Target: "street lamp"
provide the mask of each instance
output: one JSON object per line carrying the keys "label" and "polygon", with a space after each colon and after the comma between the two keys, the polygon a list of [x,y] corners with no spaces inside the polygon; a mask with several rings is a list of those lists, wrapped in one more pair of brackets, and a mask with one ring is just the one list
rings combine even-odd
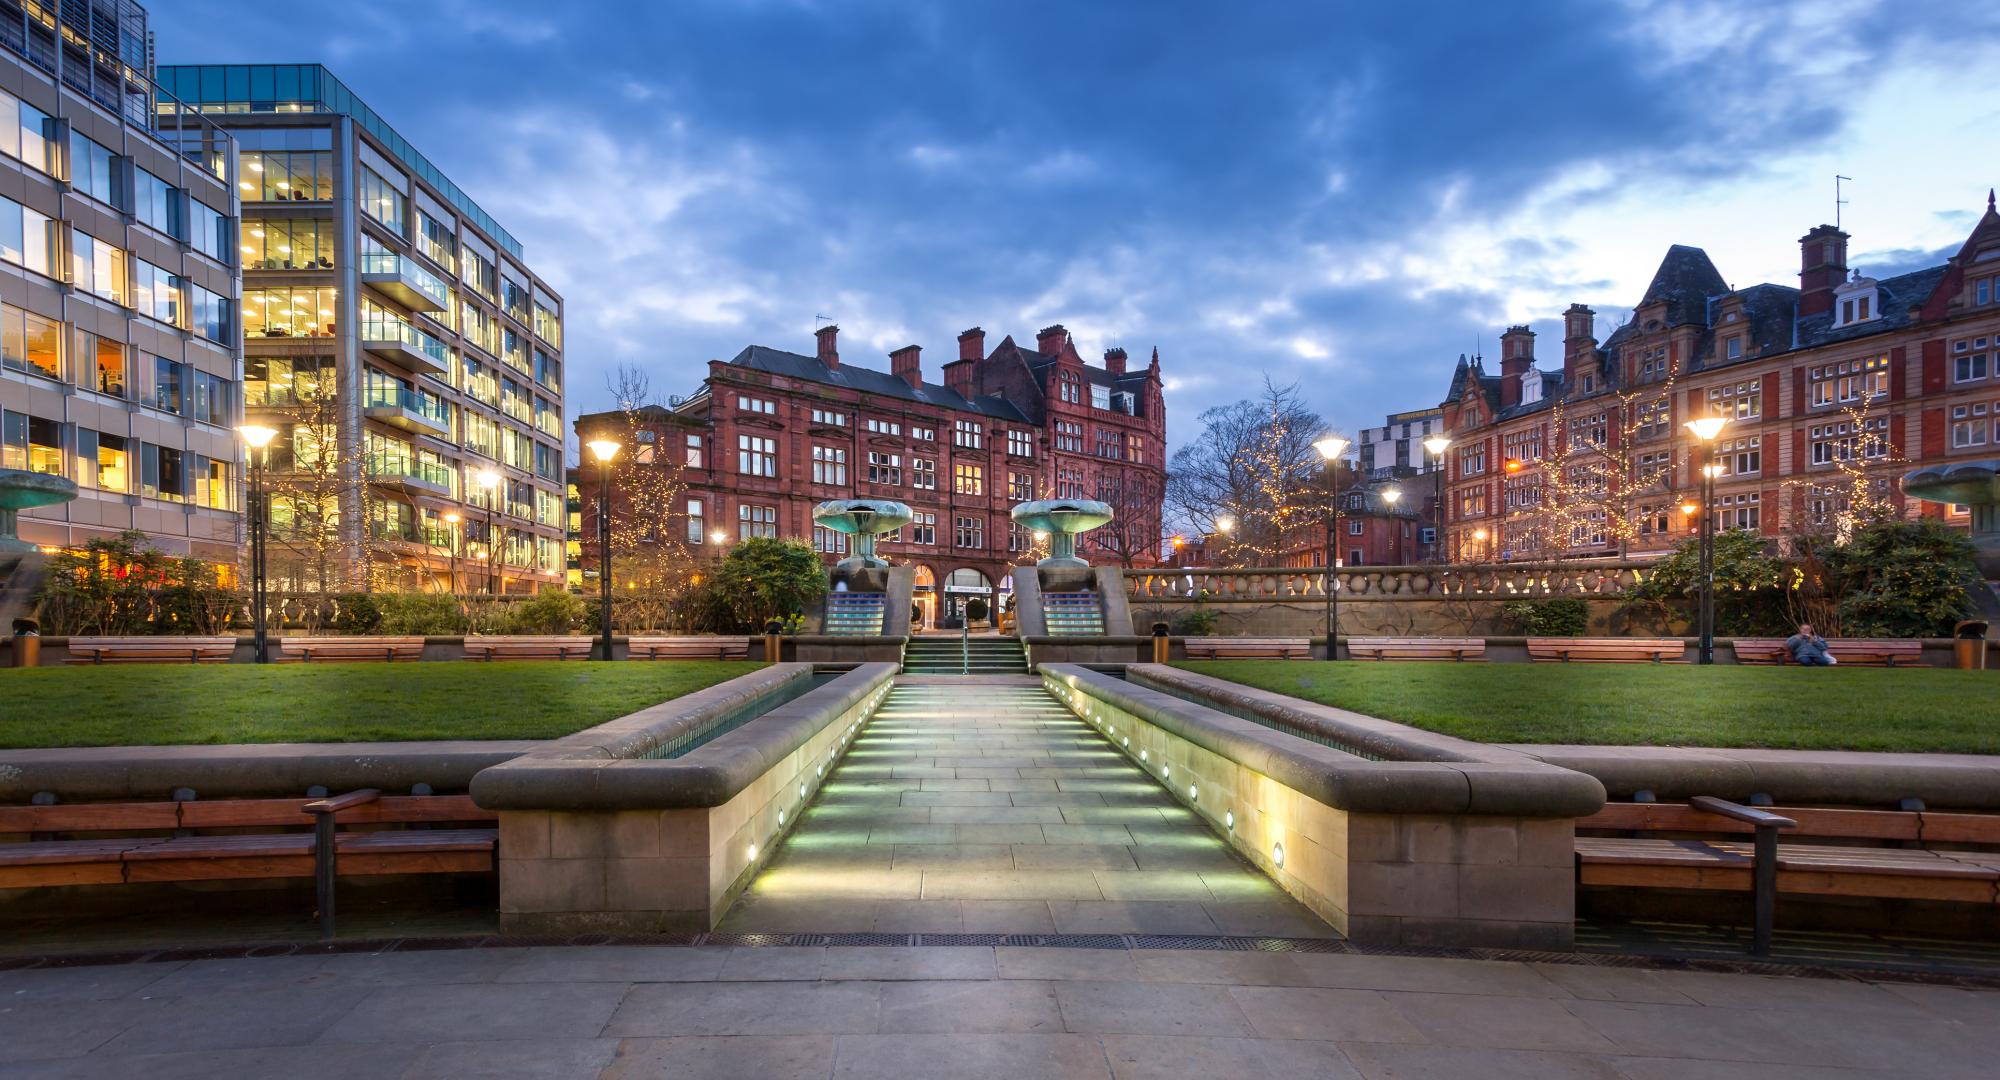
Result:
{"label": "street lamp", "polygon": [[586,444],[599,464],[601,483],[598,513],[598,535],[600,551],[601,618],[602,657],[605,661],[613,659],[611,559],[610,543],[611,525],[612,462],[621,448],[618,442],[608,439],[595,439]]}
{"label": "street lamp", "polygon": [[243,425],[237,430],[247,446],[250,469],[249,502],[252,582],[253,632],[254,638],[253,661],[260,664],[269,662],[267,622],[267,568],[266,557],[268,521],[267,497],[264,472],[268,464],[268,446],[278,433],[275,429],[259,425]]}
{"label": "street lamp", "polygon": [[1338,470],[1340,458],[1349,444],[1348,440],[1337,436],[1329,436],[1314,442],[1315,449],[1321,454],[1327,470],[1331,512],[1327,543],[1325,588],[1326,608],[1327,660],[1338,660],[1337,636],[1338,621],[1336,564],[1338,560],[1340,513],[1340,502],[1338,488]]}
{"label": "street lamp", "polygon": [[494,504],[502,477],[498,472],[489,468],[481,468],[473,474],[474,483],[483,490],[486,515],[486,527],[485,536],[487,567],[487,593],[498,593],[500,560],[495,543],[495,521]]}
{"label": "street lamp", "polygon": [[1699,547],[1699,585],[1698,630],[1699,636],[1698,663],[1704,665],[1713,664],[1714,600],[1714,482],[1717,471],[1714,461],[1714,444],[1729,420],[1725,417],[1712,416],[1689,421],[1684,425],[1702,445],[1702,484]]}
{"label": "street lamp", "polygon": [[1394,513],[1402,495],[1400,489],[1393,487],[1381,491],[1380,495],[1389,506],[1389,521],[1393,539],[1393,554],[1397,565],[1401,565],[1401,523]]}
{"label": "street lamp", "polygon": [[448,511],[442,516],[450,530],[450,576],[449,590],[455,597],[458,593],[458,563],[460,555],[460,544],[462,516],[458,511]]}
{"label": "street lamp", "polygon": [[1445,452],[1451,445],[1451,440],[1442,434],[1424,439],[1423,445],[1432,458],[1435,490],[1434,521],[1434,538],[1432,548],[1433,561],[1442,563],[1444,559],[1444,533],[1445,513],[1444,494]]}
{"label": "street lamp", "polygon": [[1474,530],[1473,536],[1480,554],[1479,557],[1483,560],[1485,556],[1486,543],[1489,535],[1487,528],[1481,527]]}

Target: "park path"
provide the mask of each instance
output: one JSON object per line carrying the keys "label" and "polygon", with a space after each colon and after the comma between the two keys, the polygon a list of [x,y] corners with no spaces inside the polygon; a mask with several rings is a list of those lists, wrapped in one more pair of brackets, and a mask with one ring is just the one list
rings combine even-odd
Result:
{"label": "park path", "polygon": [[903,677],[852,746],[776,856],[717,928],[724,932],[1049,933],[1334,936],[1334,931],[1239,857],[1147,775],[1047,693],[1035,677]]}

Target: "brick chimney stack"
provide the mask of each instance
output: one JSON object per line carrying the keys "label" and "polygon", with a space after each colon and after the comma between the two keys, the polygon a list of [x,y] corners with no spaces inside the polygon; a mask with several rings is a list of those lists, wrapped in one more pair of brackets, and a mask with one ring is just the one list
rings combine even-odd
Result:
{"label": "brick chimney stack", "polygon": [[983,329],[975,326],[961,333],[958,338],[960,360],[981,360],[985,355],[984,343],[985,333]]}
{"label": "brick chimney stack", "polygon": [[891,367],[892,373],[901,378],[913,389],[921,387],[923,381],[920,362],[921,346],[911,344],[890,353]]}
{"label": "brick chimney stack", "polygon": [[1801,264],[1798,315],[1803,316],[1831,311],[1834,303],[1833,289],[1847,279],[1846,263],[1848,235],[1834,226],[1822,224],[1801,237]]}
{"label": "brick chimney stack", "polygon": [[830,369],[838,368],[839,364],[837,345],[838,326],[829,325],[815,331],[818,345],[817,358]]}
{"label": "brick chimney stack", "polygon": [[1565,311],[1565,368],[1575,367],[1581,360],[1586,358],[1595,345],[1594,330],[1594,310],[1580,303],[1574,303]]}
{"label": "brick chimney stack", "polygon": [[1039,331],[1037,337],[1037,351],[1045,355],[1058,355],[1068,340],[1068,332],[1062,324],[1054,324]]}
{"label": "brick chimney stack", "polygon": [[1126,373],[1127,359],[1127,352],[1122,348],[1111,348],[1104,353],[1104,366],[1107,371],[1115,375],[1122,375]]}
{"label": "brick chimney stack", "polygon": [[1503,408],[1519,404],[1522,396],[1522,378],[1534,365],[1533,343],[1535,335],[1526,325],[1517,325],[1508,328],[1501,336],[1501,369],[1503,380],[1501,384],[1501,404]]}

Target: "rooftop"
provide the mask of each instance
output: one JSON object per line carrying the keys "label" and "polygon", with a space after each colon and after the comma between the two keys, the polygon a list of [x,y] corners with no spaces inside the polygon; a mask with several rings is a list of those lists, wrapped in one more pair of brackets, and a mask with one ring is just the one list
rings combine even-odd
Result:
{"label": "rooftop", "polygon": [[398,161],[440,192],[463,214],[516,258],[524,257],[520,242],[347,86],[320,64],[236,64],[232,65],[163,65],[156,72],[161,89],[205,113],[269,114],[319,112],[348,115],[381,141]]}

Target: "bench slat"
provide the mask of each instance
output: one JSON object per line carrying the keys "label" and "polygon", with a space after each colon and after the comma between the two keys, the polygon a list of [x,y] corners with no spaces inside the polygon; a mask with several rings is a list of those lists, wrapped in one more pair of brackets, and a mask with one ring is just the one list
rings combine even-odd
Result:
{"label": "bench slat", "polygon": [[76,832],[172,829],[178,827],[177,802],[155,803],[61,804],[49,806],[20,806],[0,807],[0,834],[43,832]]}

